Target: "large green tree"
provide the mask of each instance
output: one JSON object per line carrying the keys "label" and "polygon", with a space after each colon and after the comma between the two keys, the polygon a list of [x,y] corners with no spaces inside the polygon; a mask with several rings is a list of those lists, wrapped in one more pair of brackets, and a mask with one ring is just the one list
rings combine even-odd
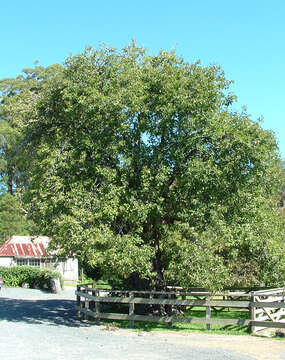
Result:
{"label": "large green tree", "polygon": [[24,140],[32,163],[24,194],[33,218],[45,234],[53,237],[53,247],[59,247],[63,255],[76,255],[93,266],[99,266],[105,274],[144,279],[157,286],[168,284],[195,285],[217,288],[227,285],[278,283],[284,281],[284,224],[275,210],[273,199],[278,191],[280,167],[276,142],[271,132],[264,130],[245,113],[236,113],[229,110],[235,98],[229,90],[230,82],[226,80],[223,71],[216,65],[203,67],[200,63],[189,64],[172,52],[162,52],[156,56],[151,56],[133,44],[120,51],[108,48],[96,50],[89,48],[82,54],[69,57],[60,72],[41,82],[41,89],[28,112],[22,115]]}

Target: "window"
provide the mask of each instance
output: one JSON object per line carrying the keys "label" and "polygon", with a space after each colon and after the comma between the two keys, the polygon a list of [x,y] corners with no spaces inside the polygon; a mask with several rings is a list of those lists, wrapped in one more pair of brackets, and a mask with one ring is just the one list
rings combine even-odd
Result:
{"label": "window", "polygon": [[29,265],[28,264],[28,259],[17,259],[17,266]]}
{"label": "window", "polygon": [[40,259],[29,259],[29,266],[35,266],[40,267]]}
{"label": "window", "polygon": [[18,259],[16,260],[17,266],[24,266],[22,265],[31,266],[35,266],[40,267],[40,259]]}

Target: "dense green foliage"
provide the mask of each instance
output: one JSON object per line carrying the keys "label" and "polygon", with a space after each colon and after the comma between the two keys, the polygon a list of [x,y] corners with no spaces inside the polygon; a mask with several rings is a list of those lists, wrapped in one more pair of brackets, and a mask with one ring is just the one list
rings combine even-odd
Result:
{"label": "dense green foliage", "polygon": [[19,143],[30,163],[22,170],[21,189],[30,215],[43,234],[53,237],[53,248],[59,248],[61,255],[75,255],[91,266],[99,268],[106,276],[126,279],[145,280],[148,285],[163,286],[169,284],[218,288],[226,285],[273,284],[283,283],[285,277],[284,250],[284,220],[276,210],[276,197],[280,188],[280,162],[275,138],[271,132],[263,130],[258,122],[252,121],[246,113],[236,113],[229,110],[235,98],[229,90],[230,83],[225,78],[223,71],[217,65],[202,67],[199,63],[187,64],[173,52],[162,52],[156,56],[151,56],[133,44],[120,51],[104,48],[97,51],[89,48],[82,54],[70,57],[63,66],[41,69],[41,75],[33,76],[33,85],[4,98],[2,112],[14,128],[18,128],[21,134]]}
{"label": "dense green foliage", "polygon": [[5,286],[12,287],[17,287],[26,284],[31,288],[39,288],[43,289],[52,290],[52,280],[59,278],[60,280],[61,286],[63,289],[63,279],[60,273],[56,271],[48,269],[41,269],[37,267],[27,266],[20,266],[6,267],[0,266],[0,274],[4,281]]}
{"label": "dense green foliage", "polygon": [[282,184],[281,189],[278,200],[279,200],[278,203],[279,207],[282,208],[283,212],[285,209],[285,161],[282,162],[283,173],[282,180],[281,179]]}
{"label": "dense green foliage", "polygon": [[22,201],[21,193],[25,188],[27,170],[30,165],[30,160],[25,151],[25,143],[23,140],[24,133],[22,128],[23,124],[23,115],[30,107],[36,94],[39,90],[41,82],[49,71],[41,67],[37,67],[34,69],[25,69],[22,74],[15,79],[4,79],[0,80],[0,243],[6,240],[13,235],[23,235],[34,234],[36,227],[31,221],[27,221],[25,207]]}
{"label": "dense green foliage", "polygon": [[8,193],[0,195],[0,244],[5,241],[9,238],[14,235],[28,235],[32,233],[34,228],[31,222],[27,218],[24,212],[20,202],[18,198]]}
{"label": "dense green foliage", "polygon": [[0,97],[1,101],[0,112],[0,176],[2,192],[4,188],[12,195],[18,187],[24,187],[25,174],[25,170],[29,165],[29,160],[26,156],[25,149],[25,143],[22,141],[23,137],[23,132],[21,128],[23,124],[23,114],[28,112],[41,86],[41,82],[45,77],[48,70],[41,67],[37,67],[34,69],[23,69],[23,75],[19,75],[16,79],[4,79],[0,80]]}

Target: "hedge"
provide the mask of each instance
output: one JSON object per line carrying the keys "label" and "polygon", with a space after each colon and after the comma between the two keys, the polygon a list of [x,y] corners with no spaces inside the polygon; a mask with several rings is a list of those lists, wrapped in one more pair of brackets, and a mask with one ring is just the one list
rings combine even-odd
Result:
{"label": "hedge", "polygon": [[47,269],[42,269],[37,267],[27,266],[16,266],[8,267],[0,266],[0,276],[3,277],[4,284],[9,287],[17,287],[22,286],[27,283],[30,288],[39,288],[43,289],[52,290],[52,279],[59,278],[62,289],[64,284],[62,275],[58,271]]}

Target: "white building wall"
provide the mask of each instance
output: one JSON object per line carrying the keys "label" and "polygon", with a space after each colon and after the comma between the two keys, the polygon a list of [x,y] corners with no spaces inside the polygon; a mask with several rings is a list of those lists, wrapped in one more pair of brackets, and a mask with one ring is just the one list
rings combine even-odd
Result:
{"label": "white building wall", "polygon": [[78,280],[78,261],[79,260],[70,258],[63,262],[59,262],[56,267],[56,270],[60,272],[63,276],[64,280],[68,282],[77,282]]}
{"label": "white building wall", "polygon": [[0,266],[2,266],[9,267],[13,265],[13,257],[0,257]]}

